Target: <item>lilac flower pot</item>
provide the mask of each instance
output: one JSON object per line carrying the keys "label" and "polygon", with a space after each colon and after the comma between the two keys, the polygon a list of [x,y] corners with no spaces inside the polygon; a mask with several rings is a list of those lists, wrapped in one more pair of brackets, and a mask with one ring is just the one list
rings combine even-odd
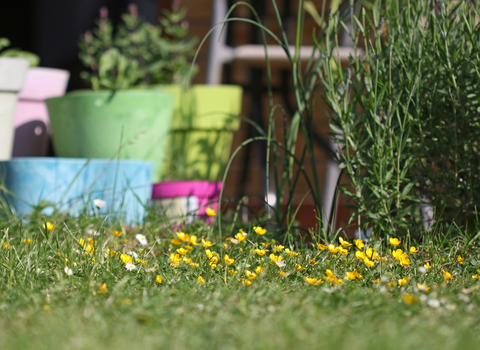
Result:
{"label": "lilac flower pot", "polygon": [[66,90],[70,74],[67,70],[37,67],[28,69],[25,83],[22,89],[18,95],[18,101],[15,116],[15,133],[12,157],[46,156],[48,149],[48,140],[50,132],[50,124],[48,112],[44,100],[48,98],[63,96]]}

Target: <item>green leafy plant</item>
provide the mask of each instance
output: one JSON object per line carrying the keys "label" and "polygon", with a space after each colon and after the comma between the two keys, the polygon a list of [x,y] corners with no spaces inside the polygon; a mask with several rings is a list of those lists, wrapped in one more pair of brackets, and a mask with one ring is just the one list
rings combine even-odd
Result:
{"label": "green leafy plant", "polygon": [[29,60],[30,64],[31,67],[35,67],[39,65],[40,57],[30,52],[20,50],[15,48],[11,48],[7,49],[10,45],[10,41],[6,38],[0,38],[0,57],[14,57],[25,58]]}
{"label": "green leafy plant", "polygon": [[450,224],[455,218],[462,225],[474,217],[479,196],[479,170],[480,161],[478,137],[480,131],[479,116],[479,61],[478,38],[479,6],[475,3],[446,1],[433,5],[428,2],[393,1],[373,1],[371,13],[364,9],[358,18],[354,16],[354,26],[350,34],[355,46],[361,43],[365,48],[365,56],[352,57],[350,66],[340,74],[330,74],[334,68],[329,60],[325,60],[325,68],[319,76],[325,89],[325,100],[332,112],[331,122],[335,138],[341,146],[341,165],[350,176],[352,190],[342,189],[354,201],[355,217],[363,228],[372,227],[374,234],[399,234],[421,230],[418,203],[426,199],[437,209],[437,219]]}
{"label": "green leafy plant", "polygon": [[184,20],[186,13],[185,9],[171,12],[165,11],[159,25],[150,24],[137,15],[136,5],[129,5],[129,13],[122,15],[122,21],[115,30],[108,16],[107,8],[101,8],[101,18],[97,21],[98,26],[92,32],[88,31],[81,39],[79,43],[81,61],[90,70],[82,72],[82,77],[94,90],[103,89],[124,89],[135,86],[146,86],[154,84],[179,84],[186,83],[190,69],[189,60],[193,55],[196,39],[190,36],[188,25]]}

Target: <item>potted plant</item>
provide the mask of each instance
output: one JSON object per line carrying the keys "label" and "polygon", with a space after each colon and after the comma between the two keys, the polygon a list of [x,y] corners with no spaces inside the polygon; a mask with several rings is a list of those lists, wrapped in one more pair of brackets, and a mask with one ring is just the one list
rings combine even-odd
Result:
{"label": "potted plant", "polygon": [[153,182],[159,181],[162,173],[162,166],[173,110],[174,95],[158,89],[148,89],[142,88],[164,76],[180,74],[178,67],[171,65],[171,56],[189,43],[187,42],[172,45],[167,37],[169,18],[163,18],[160,26],[155,26],[141,20],[136,13],[136,7],[131,4],[129,13],[123,15],[123,22],[114,30],[105,7],[101,9],[101,17],[95,30],[84,35],[80,42],[80,59],[91,71],[82,73],[83,78],[90,84],[93,90],[85,90],[68,93],[64,96],[46,100],[51,121],[53,146],[57,155],[64,157],[142,159],[154,162]]}
{"label": "potted plant", "polygon": [[15,49],[2,50],[10,45],[9,39],[4,38],[0,38],[0,129],[0,160],[7,160],[11,158],[14,135],[14,126],[15,111],[17,100],[17,93],[22,89],[27,71],[30,64],[30,60],[34,60],[34,55]]}
{"label": "potted plant", "polygon": [[160,210],[166,210],[170,217],[179,217],[188,213],[195,213],[205,217],[207,207],[212,207],[215,211],[218,206],[218,200],[222,184],[221,180],[225,167],[230,155],[234,132],[239,129],[240,123],[238,116],[241,110],[242,92],[241,87],[230,85],[211,86],[205,85],[193,85],[186,95],[184,89],[178,86],[165,86],[165,90],[173,92],[177,96],[169,141],[169,146],[165,162],[164,181],[154,184],[153,194],[156,204]]}
{"label": "potted plant", "polygon": [[[95,92],[80,92],[69,94],[62,98],[49,100],[48,105],[52,115],[53,143],[57,154],[62,156],[105,157],[111,156],[118,148],[121,157],[139,157],[157,162],[153,180],[157,184],[160,179],[218,181],[229,156],[234,131],[239,128],[239,119],[233,117],[239,115],[242,96],[241,88],[237,86],[212,86],[196,85],[184,91],[191,69],[189,59],[193,57],[196,38],[191,38],[185,20],[186,9],[174,8],[172,12],[165,12],[158,26],[151,25],[138,16],[135,5],[130,5],[128,13],[123,15],[123,21],[114,32],[106,11],[102,9],[98,27],[93,33],[87,32],[80,42],[82,62],[91,69],[81,75],[90,84]],[[142,108],[162,103],[159,95],[174,94],[174,117],[171,125],[157,123],[148,125],[149,138],[145,138],[143,143],[128,144],[120,141],[122,123],[118,123],[118,117],[112,117],[107,126],[98,127],[99,120],[105,120],[110,114],[101,108],[117,99],[122,104],[119,112],[124,114],[127,106],[137,111],[141,108],[132,106],[132,102],[127,100],[128,96],[137,94],[153,96],[155,101],[141,101]],[[68,116],[71,112],[64,109],[67,103],[85,106],[79,97],[92,99],[88,107],[82,107],[83,116],[73,119]],[[123,130],[133,135],[139,123]],[[116,137],[118,142],[107,141],[106,134]],[[103,141],[102,145],[89,141],[93,139]],[[162,171],[162,162],[165,157],[167,163]],[[99,117],[93,115],[94,111],[98,111]],[[160,139],[163,144],[153,142]],[[130,138],[124,135],[122,141]],[[165,135],[168,139],[165,147]],[[195,188],[195,183],[189,184]]]}

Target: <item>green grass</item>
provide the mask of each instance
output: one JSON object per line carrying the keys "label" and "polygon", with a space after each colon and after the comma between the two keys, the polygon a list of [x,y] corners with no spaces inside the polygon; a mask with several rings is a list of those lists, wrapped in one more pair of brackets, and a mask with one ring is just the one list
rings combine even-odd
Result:
{"label": "green grass", "polygon": [[[411,265],[403,266],[391,255],[392,249],[402,248],[407,251],[413,243],[402,236],[400,246],[393,248],[387,241],[370,242],[361,250],[354,245],[344,248],[350,252],[347,255],[321,250],[314,244],[286,248],[273,253],[272,232],[257,236],[252,226],[245,225],[246,239],[238,244],[215,237],[216,227],[198,223],[183,228],[184,232],[197,236],[198,246],[189,238],[179,245],[172,244],[172,239],[179,239],[172,229],[160,221],[151,221],[140,228],[124,228],[119,238],[111,232],[122,229],[118,224],[107,224],[100,219],[85,216],[79,218],[58,217],[47,218],[56,225],[50,232],[43,228],[44,220],[31,220],[29,223],[13,218],[2,223],[2,244],[0,249],[0,349],[476,349],[480,340],[479,283],[474,277],[479,264],[476,241],[470,242],[466,236],[431,236],[418,244],[419,253],[407,254]],[[386,260],[369,267],[354,255],[372,246]],[[170,255],[181,247],[192,247],[186,255],[199,267],[192,267],[182,260],[177,267],[171,267]],[[137,269],[129,272],[120,258],[121,253],[136,252],[146,265],[134,261]],[[220,259],[213,270],[200,239],[210,240]],[[259,265],[266,268],[253,280],[246,279],[245,270],[254,271]],[[270,255],[283,256],[286,266],[281,269],[271,261]],[[357,271],[364,279],[345,280],[346,271]],[[314,277],[324,282],[318,285],[307,284],[305,277]],[[134,237],[139,232],[149,241],[145,247]],[[417,283],[427,284],[431,292],[425,293],[417,289]],[[425,273],[418,271],[427,262],[434,266]],[[223,256],[227,254],[236,261],[228,267]],[[284,251],[287,248],[302,254],[293,257]],[[446,282],[442,270],[450,272],[453,278]],[[404,286],[398,286],[398,279],[410,277]],[[88,237],[96,240],[91,248],[86,244]],[[100,232],[97,237],[87,233],[88,229]],[[261,257],[254,249],[269,250]],[[66,265],[73,270],[70,277],[65,272]],[[336,276],[329,281],[327,268]],[[107,249],[114,250],[120,254],[105,254]],[[162,283],[156,283],[156,275],[162,276]],[[248,287],[241,282],[247,280],[253,282]],[[205,285],[198,282],[199,275],[205,280]],[[463,265],[457,259],[460,254],[464,260]],[[298,271],[295,264],[306,268]],[[33,239],[29,245],[22,240]],[[233,238],[237,232],[227,232]],[[105,282],[107,290],[99,288]],[[290,275],[283,277],[280,270]]]}

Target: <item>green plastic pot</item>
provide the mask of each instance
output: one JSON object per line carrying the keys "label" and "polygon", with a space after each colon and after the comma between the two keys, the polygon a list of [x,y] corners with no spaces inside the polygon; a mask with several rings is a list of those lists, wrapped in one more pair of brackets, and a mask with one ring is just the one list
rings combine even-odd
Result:
{"label": "green plastic pot", "polygon": [[162,86],[163,90],[173,93],[176,97],[171,131],[167,151],[164,178],[178,180],[199,180],[218,181],[222,179],[223,172],[230,156],[234,133],[240,126],[240,116],[242,100],[242,87],[233,85],[219,85],[215,86],[203,85],[196,85],[189,87],[187,94],[181,86],[171,85],[173,86]]}
{"label": "green plastic pot", "polygon": [[113,158],[146,160],[154,162],[153,182],[161,181],[162,167],[173,111],[174,95],[160,90],[149,89],[147,90],[87,91],[80,91],[69,93],[64,96],[46,100],[51,123],[53,146],[57,156],[62,157],[89,158]]}

